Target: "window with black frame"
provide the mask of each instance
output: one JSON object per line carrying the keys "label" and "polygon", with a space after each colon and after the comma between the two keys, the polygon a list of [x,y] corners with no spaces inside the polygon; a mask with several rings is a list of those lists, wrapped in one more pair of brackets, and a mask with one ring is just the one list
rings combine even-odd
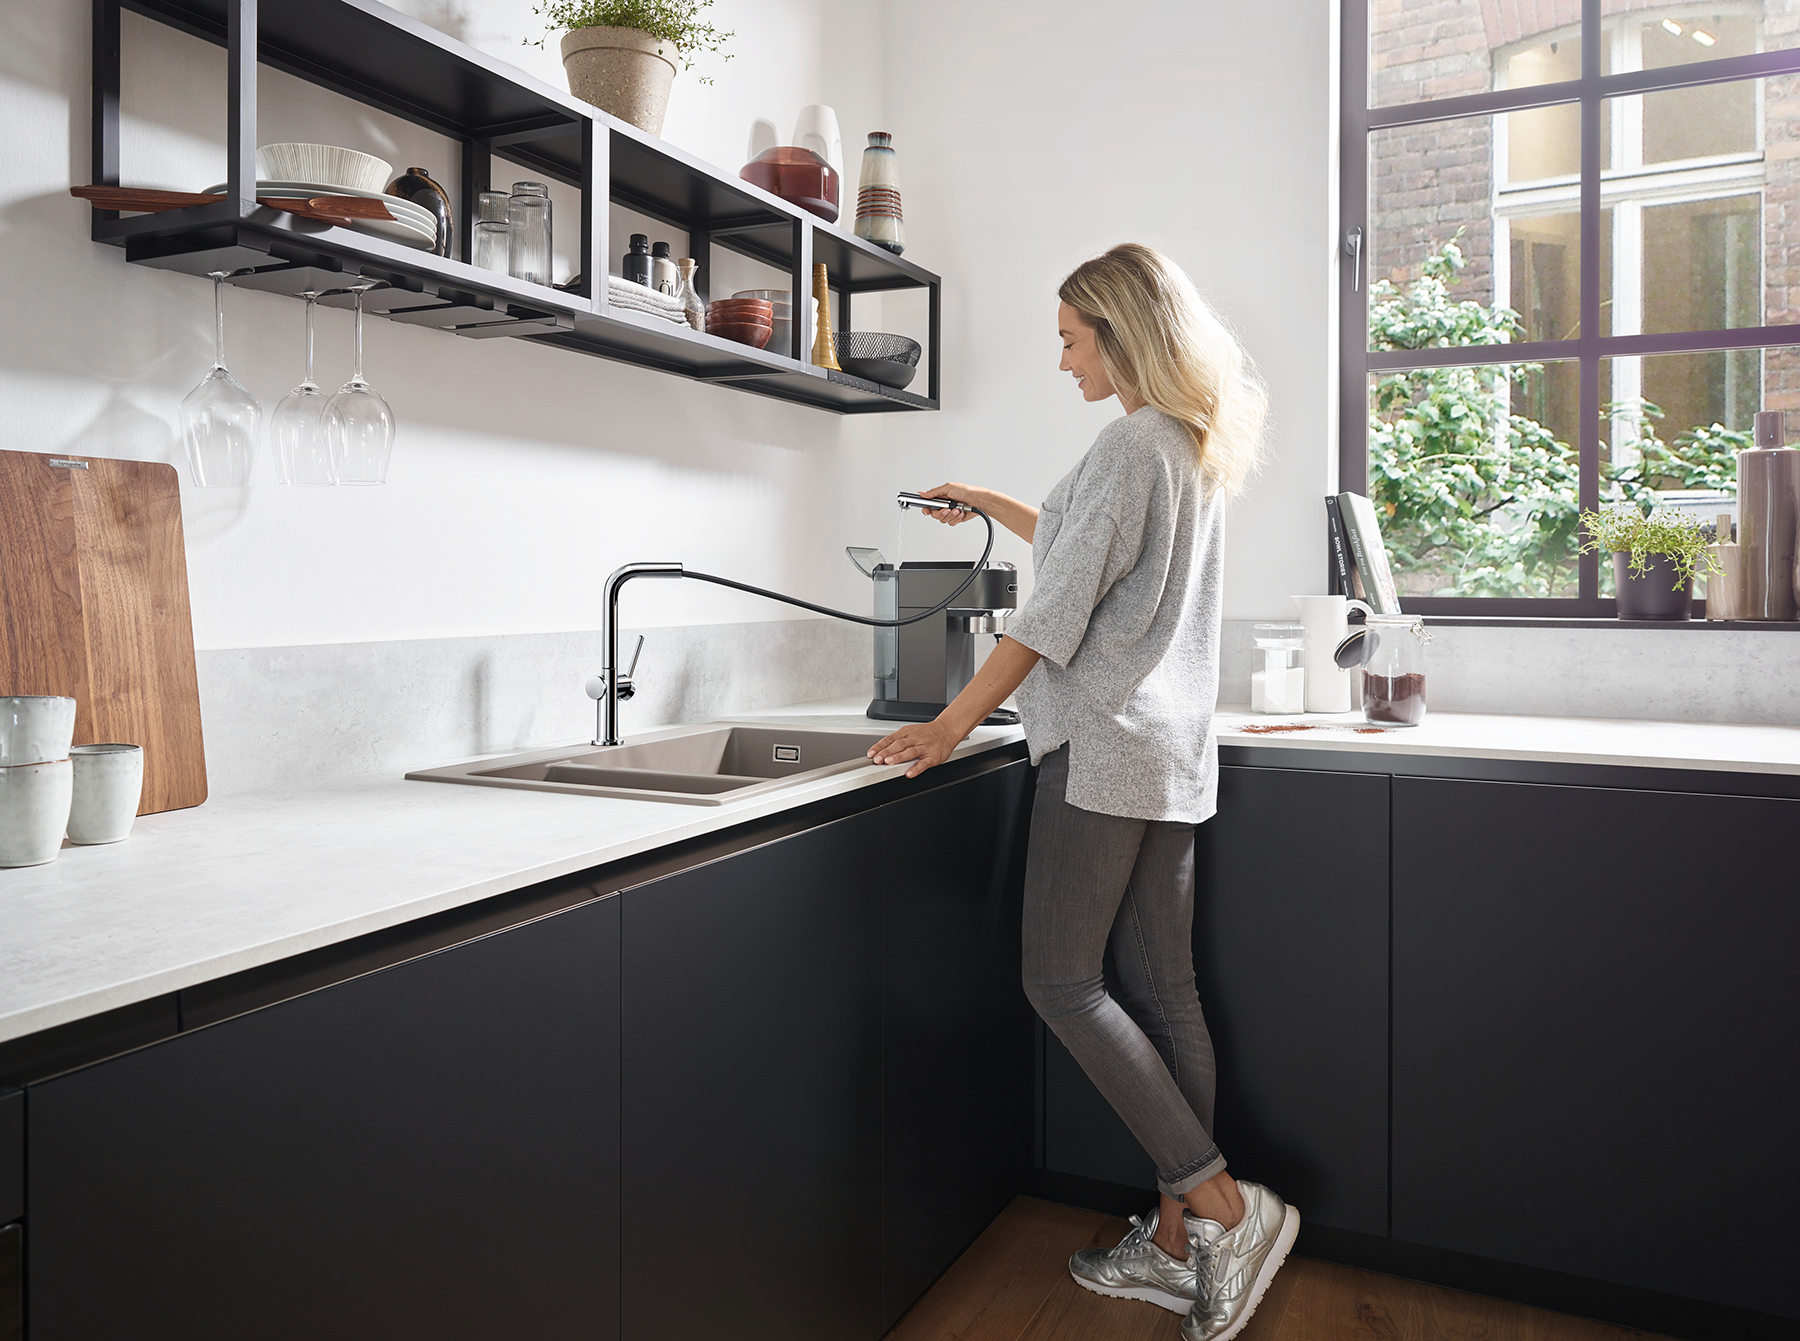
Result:
{"label": "window with black frame", "polygon": [[1612,566],[1581,550],[1580,512],[1618,503],[1688,512],[1708,523],[1737,509],[1736,451],[1750,446],[1754,413],[1781,409],[1800,422],[1800,0],[1657,4],[1642,0],[1344,0],[1340,431],[1341,486],[1373,500],[1403,602],[1420,614],[1612,616]]}

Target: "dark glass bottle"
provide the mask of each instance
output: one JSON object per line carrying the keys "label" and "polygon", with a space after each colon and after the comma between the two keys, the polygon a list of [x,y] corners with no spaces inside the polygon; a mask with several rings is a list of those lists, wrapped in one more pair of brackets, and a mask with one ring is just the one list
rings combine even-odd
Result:
{"label": "dark glass bottle", "polygon": [[623,258],[623,277],[628,281],[650,287],[652,263],[647,234],[632,234],[630,238],[630,248]]}

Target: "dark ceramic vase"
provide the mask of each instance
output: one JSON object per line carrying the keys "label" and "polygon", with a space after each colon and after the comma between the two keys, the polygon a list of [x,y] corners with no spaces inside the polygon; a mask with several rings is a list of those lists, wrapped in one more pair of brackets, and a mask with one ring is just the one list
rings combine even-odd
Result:
{"label": "dark ceramic vase", "polygon": [[1630,568],[1631,556],[1627,551],[1613,555],[1618,617],[1622,620],[1641,620],[1684,621],[1690,619],[1693,581],[1691,576],[1677,585],[1675,562],[1669,555],[1650,554],[1644,573],[1635,575]]}
{"label": "dark ceramic vase", "polygon": [[785,146],[764,151],[739,170],[741,178],[830,222],[836,222],[840,212],[840,176],[826,160],[810,149]]}
{"label": "dark ceramic vase", "polygon": [[442,187],[432,179],[423,168],[412,167],[387,186],[388,193],[412,202],[432,213],[436,222],[436,238],[433,249],[435,255],[449,257],[453,232],[453,219],[449,197]]}

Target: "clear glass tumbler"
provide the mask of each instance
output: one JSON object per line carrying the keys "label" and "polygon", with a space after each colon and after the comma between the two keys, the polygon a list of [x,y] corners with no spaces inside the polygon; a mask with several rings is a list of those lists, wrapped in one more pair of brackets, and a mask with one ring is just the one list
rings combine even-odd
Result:
{"label": "clear glass tumbler", "polygon": [[551,284],[551,203],[546,185],[540,182],[515,182],[508,200],[509,272],[512,277],[547,286]]}
{"label": "clear glass tumbler", "polygon": [[471,263],[476,267],[500,274],[511,274],[508,214],[509,196],[503,191],[479,192],[477,218],[474,225]]}

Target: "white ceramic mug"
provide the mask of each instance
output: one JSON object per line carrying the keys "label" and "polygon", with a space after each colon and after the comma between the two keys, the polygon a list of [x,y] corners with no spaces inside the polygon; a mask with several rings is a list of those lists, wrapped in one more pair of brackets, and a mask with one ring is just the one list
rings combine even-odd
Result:
{"label": "white ceramic mug", "polygon": [[39,865],[56,859],[70,813],[72,768],[69,758],[0,768],[0,868]]}
{"label": "white ceramic mug", "polygon": [[0,768],[65,760],[68,756],[76,717],[76,699],[64,696],[33,695],[0,697]]}
{"label": "white ceramic mug", "polygon": [[1335,650],[1348,634],[1348,612],[1352,607],[1361,610],[1366,617],[1373,613],[1366,603],[1339,595],[1306,595],[1290,597],[1300,609],[1304,641],[1303,663],[1305,671],[1304,708],[1309,713],[1346,713],[1351,711],[1352,672],[1340,669],[1334,661]]}
{"label": "white ceramic mug", "polygon": [[78,846],[119,842],[129,835],[140,802],[143,778],[143,749],[135,744],[89,744],[71,747],[70,758],[73,770],[71,803],[67,819],[67,837]]}

